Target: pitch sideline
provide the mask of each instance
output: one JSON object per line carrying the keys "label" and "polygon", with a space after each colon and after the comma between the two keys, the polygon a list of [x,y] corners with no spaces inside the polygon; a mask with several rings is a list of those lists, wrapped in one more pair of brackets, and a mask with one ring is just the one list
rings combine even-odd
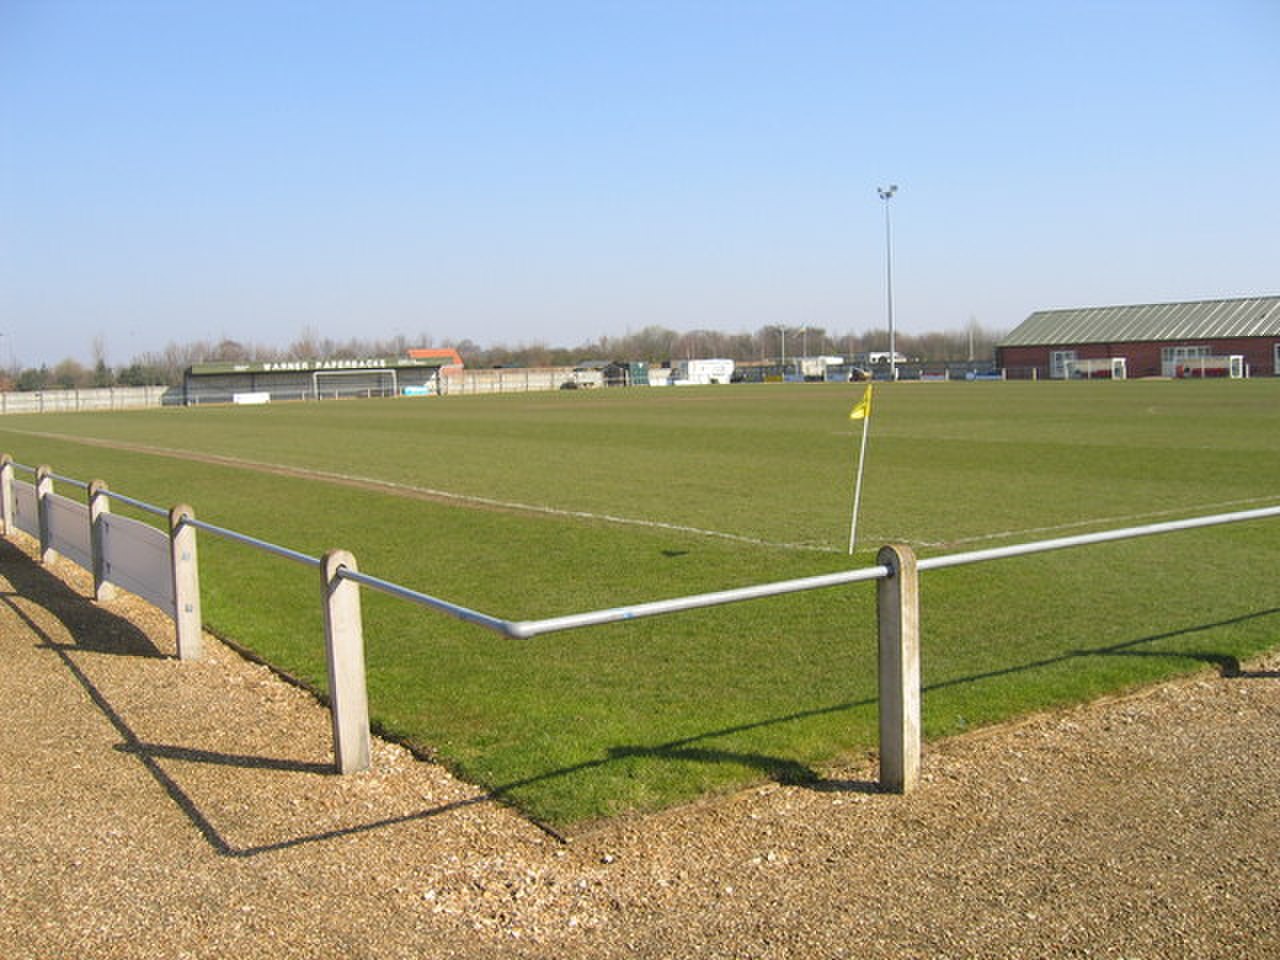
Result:
{"label": "pitch sideline", "polygon": [[[136,452],[182,460],[250,469],[262,473],[323,481],[351,487],[382,490],[393,494],[454,503],[482,508],[590,521],[674,532],[769,548],[837,554],[846,552],[835,546],[773,541],[744,535],[649,519],[635,518],[498,499],[343,473],[135,443],[64,434],[6,428],[10,433],[110,449]],[[962,538],[934,541],[884,535],[868,538],[880,542],[898,542],[922,548],[952,547],[1051,533],[1094,526],[1124,525],[1143,520],[1187,514],[1189,510],[1208,511],[1272,501],[1275,497],[1255,497],[1197,505],[1192,508],[1167,509],[1124,515],[1092,518],[1052,525],[1008,530]]]}

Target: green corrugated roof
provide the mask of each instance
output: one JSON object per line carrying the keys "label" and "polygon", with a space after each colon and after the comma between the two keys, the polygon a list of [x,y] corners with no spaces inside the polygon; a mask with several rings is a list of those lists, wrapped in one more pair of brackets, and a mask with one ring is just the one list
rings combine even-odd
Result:
{"label": "green corrugated roof", "polygon": [[326,359],[290,360],[259,362],[212,362],[193,364],[188,371],[194,376],[219,375],[247,373],[259,374],[268,373],[302,373],[391,369],[427,369],[438,368],[449,362],[443,358],[414,359],[401,357],[386,358]]}
{"label": "green corrugated roof", "polygon": [[998,346],[1046,346],[1081,343],[1106,343],[1280,336],[1280,296],[1235,299],[1038,311],[1032,314],[1000,342]]}

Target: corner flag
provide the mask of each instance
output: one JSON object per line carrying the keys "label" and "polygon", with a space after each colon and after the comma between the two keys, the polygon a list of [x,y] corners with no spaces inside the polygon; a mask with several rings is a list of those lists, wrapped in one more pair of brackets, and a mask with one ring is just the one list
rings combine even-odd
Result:
{"label": "corner flag", "polygon": [[873,389],[872,384],[868,384],[860,401],[854,406],[849,415],[850,420],[862,420],[862,434],[858,457],[853,506],[850,527],[849,554],[853,555],[856,544],[858,515],[860,504],[863,469],[865,461],[867,434],[871,413]]}
{"label": "corner flag", "polygon": [[868,384],[860,401],[854,406],[849,415],[850,420],[857,420],[869,418],[871,413],[872,397],[872,385]]}

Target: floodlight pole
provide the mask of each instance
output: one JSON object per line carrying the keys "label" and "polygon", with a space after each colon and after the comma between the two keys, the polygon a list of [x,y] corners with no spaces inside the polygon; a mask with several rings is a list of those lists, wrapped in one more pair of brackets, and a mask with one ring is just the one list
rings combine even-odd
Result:
{"label": "floodlight pole", "polygon": [[896,381],[896,343],[894,317],[892,266],[891,222],[889,201],[898,190],[897,184],[878,188],[878,194],[884,203],[885,225],[887,311],[889,339],[890,380]]}

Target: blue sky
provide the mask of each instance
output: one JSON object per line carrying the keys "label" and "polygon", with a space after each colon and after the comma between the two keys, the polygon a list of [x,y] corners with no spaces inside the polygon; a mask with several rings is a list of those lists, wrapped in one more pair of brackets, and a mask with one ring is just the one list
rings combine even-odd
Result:
{"label": "blue sky", "polygon": [[284,347],[307,329],[339,341],[352,336],[572,345],[649,326],[740,331],[784,323],[853,333],[885,326],[885,212],[875,188],[893,182],[894,299],[900,332],[1012,327],[1040,308],[1280,293],[1280,0],[908,3],[609,0],[593,2],[292,2],[288,0],[0,0],[0,364],[89,360],[98,336],[115,365],[174,341],[225,338]]}

